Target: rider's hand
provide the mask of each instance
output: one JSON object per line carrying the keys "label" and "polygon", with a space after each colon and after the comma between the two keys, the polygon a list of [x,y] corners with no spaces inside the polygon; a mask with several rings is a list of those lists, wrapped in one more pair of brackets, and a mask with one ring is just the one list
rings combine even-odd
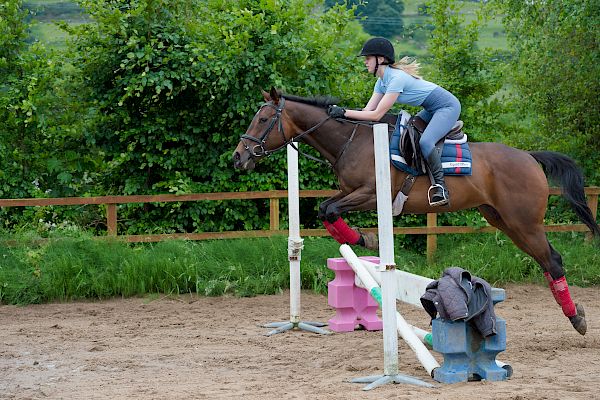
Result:
{"label": "rider's hand", "polygon": [[330,117],[335,118],[344,118],[344,115],[346,111],[345,109],[336,105],[330,105],[328,108],[327,113]]}

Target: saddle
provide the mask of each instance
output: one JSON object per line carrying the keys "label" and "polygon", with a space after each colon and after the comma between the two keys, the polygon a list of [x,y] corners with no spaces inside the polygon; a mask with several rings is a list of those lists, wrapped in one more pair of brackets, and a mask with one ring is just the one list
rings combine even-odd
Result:
{"label": "saddle", "polygon": [[[394,132],[391,138],[390,147],[390,154],[392,163],[395,167],[415,176],[426,174],[426,168],[419,143],[420,138],[428,124],[418,116],[412,116],[403,110],[398,116]],[[458,121],[453,127],[436,145],[443,141],[442,165],[446,175],[471,175],[471,156],[467,141],[467,136],[462,129],[464,125],[462,121]]]}
{"label": "saddle", "polygon": [[[425,171],[425,162],[423,158],[419,144],[420,139],[428,124],[424,120],[417,116],[413,116],[409,118],[407,125],[400,136],[399,149],[405,160],[406,164],[417,171]],[[463,121],[458,120],[452,128],[437,144],[443,141],[457,143],[466,142],[465,135],[462,129],[464,125]],[[399,115],[399,120],[402,118]]]}
{"label": "saddle", "polygon": [[[445,136],[445,140],[461,140],[464,136],[464,132],[462,131],[464,124],[462,120],[458,120],[449,132]],[[427,127],[428,123],[418,116],[413,116],[409,121],[409,126],[412,125],[421,135]]]}

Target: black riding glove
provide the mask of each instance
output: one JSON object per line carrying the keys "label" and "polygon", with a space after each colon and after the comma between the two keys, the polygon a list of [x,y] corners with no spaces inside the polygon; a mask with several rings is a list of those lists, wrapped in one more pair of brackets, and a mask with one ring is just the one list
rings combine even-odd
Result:
{"label": "black riding glove", "polygon": [[335,118],[344,118],[344,115],[346,111],[347,110],[343,108],[336,105],[330,105],[328,108],[327,113],[330,117]]}

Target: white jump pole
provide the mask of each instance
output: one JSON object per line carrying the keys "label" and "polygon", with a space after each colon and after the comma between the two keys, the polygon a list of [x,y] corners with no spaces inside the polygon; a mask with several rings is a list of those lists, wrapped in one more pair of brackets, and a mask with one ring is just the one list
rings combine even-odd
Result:
{"label": "white jump pole", "polygon": [[362,390],[369,390],[387,383],[408,383],[431,387],[432,385],[412,377],[402,375],[398,373],[398,351],[396,305],[396,288],[394,250],[391,177],[389,155],[389,140],[387,124],[376,124],[373,129],[374,142],[376,185],[379,244],[381,281],[383,330],[384,342],[384,375],[372,376],[354,379],[353,382],[364,383],[370,383]]}
{"label": "white jump pole", "polygon": [[292,145],[287,145],[288,178],[289,229],[288,238],[288,256],[290,272],[290,321],[265,324],[264,327],[275,329],[267,333],[268,336],[286,331],[296,327],[300,329],[322,334],[330,334],[330,332],[320,328],[326,325],[325,323],[304,321],[300,322],[300,294],[301,284],[300,269],[301,251],[303,248],[303,240],[300,236],[299,193],[298,153]]}
{"label": "white jump pole", "polygon": [[[432,376],[434,369],[440,367],[440,365],[423,343],[426,339],[427,332],[423,330],[415,331],[417,328],[409,325],[399,312],[396,311],[394,302],[394,306],[396,329],[400,335],[413,351],[429,375]],[[340,248],[340,252],[362,282],[365,287],[372,295],[376,299],[373,295],[384,281],[384,275],[370,269],[365,265],[364,260],[359,259],[349,246],[343,244]],[[369,263],[371,267],[377,264]]]}
{"label": "white jump pole", "polygon": [[[395,271],[397,284],[397,292],[396,294],[397,300],[423,308],[419,298],[426,292],[426,288],[428,284],[434,281],[433,279],[403,271]],[[354,255],[379,286],[381,283],[381,275],[378,269],[378,265],[367,260],[360,259]],[[432,333],[407,323],[407,325],[424,345],[432,346]],[[418,357],[425,369],[431,374],[433,369],[440,366],[434,358],[432,362],[426,355]],[[424,354],[422,350],[417,350],[410,344],[415,339],[407,339],[402,333],[399,324],[398,332],[414,351],[418,354]],[[508,370],[510,377],[512,374],[512,369],[510,365],[496,359],[496,364],[500,367]],[[360,282],[367,288],[363,281]],[[398,312],[397,316],[401,316]]]}

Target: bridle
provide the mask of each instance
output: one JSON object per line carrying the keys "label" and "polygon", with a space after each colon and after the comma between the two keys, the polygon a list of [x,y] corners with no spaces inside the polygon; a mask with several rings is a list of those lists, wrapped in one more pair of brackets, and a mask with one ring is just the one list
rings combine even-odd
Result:
{"label": "bridle", "polygon": [[[250,153],[253,158],[268,156],[280,150],[290,144],[296,151],[300,151],[292,142],[298,142],[302,137],[311,133],[318,129],[327,121],[332,118],[328,116],[309,129],[295,136],[294,138],[286,139],[281,116],[285,106],[285,98],[281,97],[278,106],[271,101],[262,104],[258,113],[265,107],[270,107],[276,111],[265,131],[261,134],[259,138],[245,134],[241,136],[241,141],[246,151]],[[274,149],[266,149],[265,144],[276,124],[282,137],[282,144]],[[302,154],[316,161],[323,162],[323,161],[302,152]],[[248,141],[256,143],[253,147],[246,142]]]}
{"label": "bridle", "polygon": [[[259,138],[244,134],[241,137],[241,141],[246,151],[248,151],[252,158],[255,158],[268,156],[284,148],[289,144],[299,153],[312,160],[329,166],[334,168],[352,142],[359,125],[365,125],[372,126],[375,122],[361,121],[355,121],[343,119],[346,122],[354,124],[352,132],[333,163],[322,160],[299,150],[293,143],[298,142],[305,136],[315,131],[332,118],[328,116],[309,129],[300,133],[294,137],[287,140],[285,135],[281,116],[285,106],[285,98],[281,97],[278,106],[271,101],[262,104],[257,114],[265,107],[270,107],[276,111],[268,126]],[[265,144],[268,138],[276,124],[282,137],[282,144],[275,148],[270,150],[265,148]],[[247,141],[255,143],[255,145],[249,144]]]}
{"label": "bridle", "polygon": [[[269,107],[274,109],[275,113],[266,129],[259,138],[254,137],[247,134],[241,135],[241,140],[246,150],[254,157],[260,157],[267,156],[278,150],[288,144],[288,142],[285,137],[281,116],[286,101],[282,98],[278,107],[272,102],[263,103],[260,108],[257,114],[265,107]],[[272,150],[267,150],[264,146],[271,132],[276,124],[278,124],[278,129],[282,136],[284,144]],[[251,148],[246,142],[247,140],[257,143]]]}

